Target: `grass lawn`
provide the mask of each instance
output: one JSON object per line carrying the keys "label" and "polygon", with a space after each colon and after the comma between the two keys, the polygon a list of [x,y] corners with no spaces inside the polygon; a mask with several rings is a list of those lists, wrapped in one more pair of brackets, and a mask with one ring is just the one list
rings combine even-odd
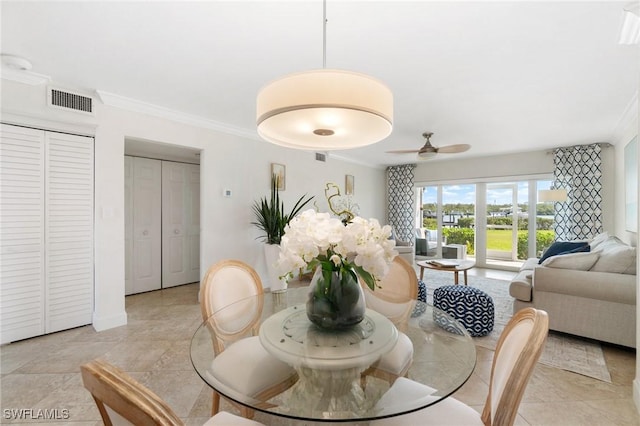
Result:
{"label": "grass lawn", "polygon": [[489,250],[505,251],[510,252],[512,248],[512,230],[494,229],[487,229],[487,245]]}

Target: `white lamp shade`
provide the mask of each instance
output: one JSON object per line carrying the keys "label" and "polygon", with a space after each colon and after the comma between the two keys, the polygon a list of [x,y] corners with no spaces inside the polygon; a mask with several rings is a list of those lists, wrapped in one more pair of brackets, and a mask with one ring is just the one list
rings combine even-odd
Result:
{"label": "white lamp shade", "polygon": [[567,200],[567,189],[550,189],[548,190],[542,190],[538,191],[538,202],[563,202]]}
{"label": "white lamp shade", "polygon": [[321,69],[292,74],[270,83],[261,90],[257,97],[257,120],[258,132],[263,139],[278,145],[300,149],[327,150],[336,150],[360,147],[375,143],[385,138],[391,133],[393,118],[393,96],[388,87],[378,80],[366,75],[349,71],[330,69]]}

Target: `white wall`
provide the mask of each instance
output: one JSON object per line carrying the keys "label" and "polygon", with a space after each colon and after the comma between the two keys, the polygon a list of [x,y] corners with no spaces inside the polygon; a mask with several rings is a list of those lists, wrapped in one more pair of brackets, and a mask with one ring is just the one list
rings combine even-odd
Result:
{"label": "white wall", "polygon": [[[101,330],[125,324],[126,316],[124,301],[124,143],[127,138],[139,139],[201,149],[201,277],[211,263],[226,258],[236,258],[252,264],[265,281],[267,277],[258,230],[250,224],[254,219],[251,205],[259,198],[270,194],[270,162],[277,162],[286,165],[286,190],[280,194],[288,210],[302,194],[314,195],[319,210],[326,211],[327,207],[323,192],[325,183],[331,181],[344,188],[345,173],[355,176],[355,190],[354,199],[360,206],[360,215],[367,217],[375,217],[384,222],[386,215],[386,175],[384,170],[341,161],[329,155],[326,163],[316,162],[314,153],[282,148],[260,140],[238,136],[98,104],[95,109],[95,117],[65,111],[53,110],[46,106],[46,88],[42,86],[30,86],[2,80],[2,121],[95,136],[95,291],[94,328]],[[227,199],[222,196],[223,189],[232,189],[233,196]]]}
{"label": "white wall", "polygon": [[449,155],[451,159],[440,161],[426,161],[418,162],[415,171],[415,181],[422,183],[433,183],[445,181],[468,180],[481,180],[485,178],[525,176],[540,174],[553,174],[553,155],[543,151],[532,152],[502,155],[486,157],[462,159],[456,159],[454,155]]}
{"label": "white wall", "polygon": [[638,245],[638,233],[630,232],[625,229],[625,202],[624,155],[624,148],[632,139],[638,135],[638,116],[636,112],[630,121],[622,132],[618,140],[615,141],[615,189],[614,194],[616,201],[617,208],[615,214],[615,235],[624,241],[634,246]]}

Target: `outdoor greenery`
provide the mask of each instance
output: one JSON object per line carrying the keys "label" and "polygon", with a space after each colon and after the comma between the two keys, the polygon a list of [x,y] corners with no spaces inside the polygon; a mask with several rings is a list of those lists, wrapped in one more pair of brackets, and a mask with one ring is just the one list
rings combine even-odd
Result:
{"label": "outdoor greenery", "polygon": [[[464,216],[469,216],[474,214],[475,210],[475,204],[452,203],[443,205],[443,214],[460,214]],[[511,208],[510,204],[491,204],[487,205],[487,215],[498,215]],[[537,215],[554,215],[554,207],[553,203],[538,203],[536,206]],[[423,211],[428,212],[437,212],[437,203],[423,203]],[[528,209],[528,204],[518,204],[519,209],[525,213]]]}
{"label": "outdoor greenery", "polygon": [[[470,204],[448,204],[444,206],[443,211],[468,214],[458,218],[457,227],[445,227],[442,231],[446,239],[447,244],[462,244],[467,246],[467,254],[475,254],[474,238],[475,219],[472,215],[474,206]],[[510,252],[512,247],[511,227],[514,219],[510,216],[487,216],[487,249],[492,250]],[[555,234],[552,229],[553,219],[545,217],[536,217],[536,247],[538,252],[542,252],[553,243]],[[526,259],[528,255],[528,236],[529,218],[518,218],[518,245],[517,249],[518,259]],[[537,212],[540,215],[553,215],[553,207],[546,204],[539,204]],[[423,226],[428,229],[437,229],[437,220],[433,217],[424,217]],[[489,211],[501,212],[507,206],[488,206]],[[435,211],[435,205],[425,204],[423,209]],[[522,210],[526,211],[526,205],[521,205]],[[497,227],[492,229],[491,225]],[[501,229],[498,227],[507,227]]]}

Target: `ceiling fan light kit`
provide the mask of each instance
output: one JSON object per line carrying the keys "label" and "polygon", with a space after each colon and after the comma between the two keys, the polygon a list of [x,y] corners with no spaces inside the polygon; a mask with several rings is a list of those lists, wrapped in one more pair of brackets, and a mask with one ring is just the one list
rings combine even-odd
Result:
{"label": "ceiling fan light kit", "polygon": [[392,132],[393,98],[391,91],[379,80],[360,73],[334,69],[318,69],[289,75],[270,83],[261,90],[257,97],[257,120],[258,132],[262,138],[275,144],[294,148],[309,149],[336,150],[360,147],[375,143],[385,138]]}
{"label": "ceiling fan light kit", "polygon": [[379,80],[361,73],[335,69],[326,69],[326,0],[323,0],[323,68],[287,75],[268,84],[259,91],[256,102],[256,118],[258,134],[265,140],[278,145],[292,148],[313,150],[337,150],[361,147],[381,141],[391,133],[393,124],[393,95],[389,88]]}

